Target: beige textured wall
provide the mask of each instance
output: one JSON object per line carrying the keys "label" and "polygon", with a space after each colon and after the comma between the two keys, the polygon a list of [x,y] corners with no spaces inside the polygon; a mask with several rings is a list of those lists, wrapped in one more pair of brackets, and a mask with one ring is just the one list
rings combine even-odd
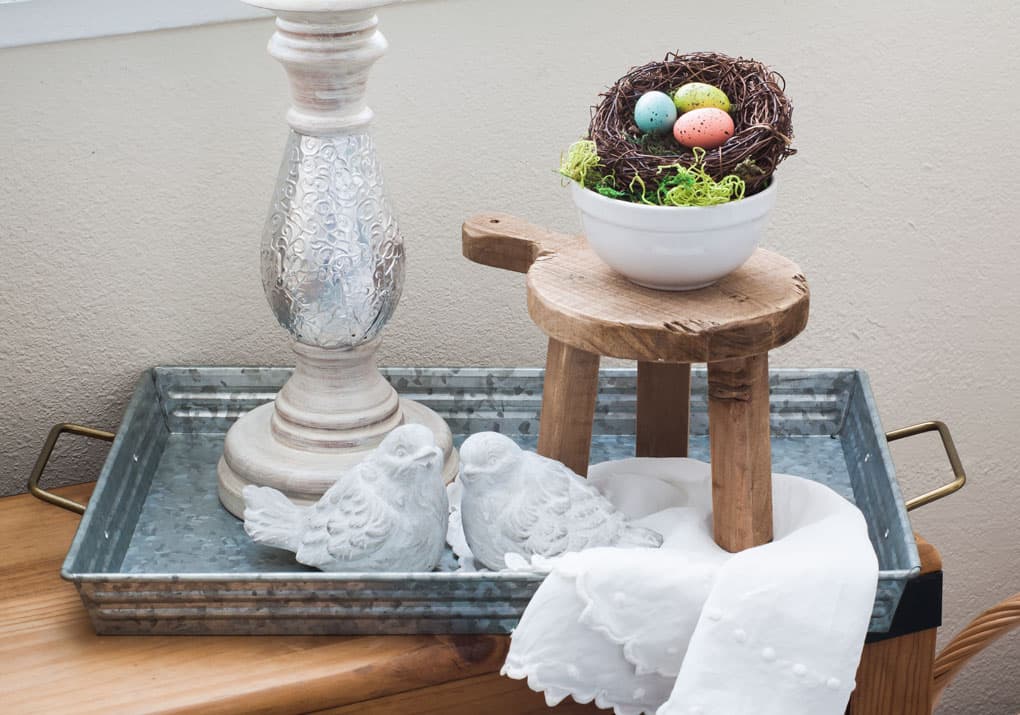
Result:
{"label": "beige textured wall", "polygon": [[[407,239],[410,272],[401,307],[386,333],[383,363],[426,365],[539,365],[545,342],[526,316],[522,278],[469,264],[459,257],[459,223],[467,214],[486,207],[518,213],[550,226],[573,229],[577,221],[553,170],[560,151],[582,132],[595,94],[628,68],[673,48],[722,50],[766,59],[786,75],[795,110],[798,155],[781,169],[784,187],[767,244],[799,261],[812,282],[812,323],[797,341],[774,356],[778,366],[858,366],[868,370],[887,428],[937,416],[951,424],[973,481],[964,492],[915,514],[913,526],[940,547],[945,559],[947,634],[980,609],[1020,589],[1017,516],[1020,469],[1018,391],[1010,380],[1020,348],[1018,266],[1017,118],[1020,32],[1013,3],[868,3],[726,3],[450,0],[387,9],[381,18],[392,49],[375,71],[371,93],[380,148]],[[0,268],[0,493],[20,492],[48,425],[65,419],[114,428],[139,371],[156,364],[284,364],[290,362],[285,338],[266,308],[256,268],[260,229],[285,135],[286,87],[282,71],[263,52],[271,24],[254,22],[0,51]],[[966,670],[948,696],[943,713],[1014,713],[1020,708],[1020,637],[1006,639]],[[914,495],[948,477],[934,438],[894,449],[905,493]],[[91,480],[101,464],[101,450],[75,446],[61,451],[53,479]]]}

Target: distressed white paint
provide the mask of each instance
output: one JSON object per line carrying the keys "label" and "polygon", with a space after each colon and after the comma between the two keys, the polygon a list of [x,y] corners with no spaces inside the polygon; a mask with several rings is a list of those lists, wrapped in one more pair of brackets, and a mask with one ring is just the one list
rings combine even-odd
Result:
{"label": "distressed white paint", "polygon": [[[388,45],[382,33],[377,30],[378,19],[374,11],[374,4],[382,4],[382,0],[336,3],[348,8],[342,11],[312,12],[301,7],[318,7],[325,4],[317,2],[281,2],[285,9],[277,9],[276,30],[269,41],[268,52],[286,69],[291,87],[292,106],[288,111],[287,120],[291,127],[300,134],[326,136],[347,132],[363,131],[374,115],[365,100],[369,70],[384,54]],[[265,8],[273,4],[262,0]]]}
{"label": "distressed white paint", "polygon": [[354,348],[332,350],[293,343],[296,361],[295,372],[280,391],[275,401],[254,409],[235,422],[225,438],[223,457],[217,466],[220,502],[239,518],[244,510],[243,492],[249,484],[272,487],[303,507],[317,501],[343,474],[367,457],[391,431],[403,424],[426,425],[445,457],[440,468],[446,482],[455,478],[458,462],[449,428],[436,413],[419,403],[401,398],[377,370],[376,353],[380,343],[376,340]]}
{"label": "distressed white paint", "polygon": [[[553,170],[561,153],[586,127],[589,102],[615,77],[669,48],[725,50],[768,60],[786,75],[793,103],[798,154],[781,166],[782,191],[763,245],[796,259],[812,283],[812,313],[806,332],[770,357],[777,366],[849,365],[867,369],[887,429],[938,416],[950,424],[971,478],[964,491],[912,514],[914,527],[942,549],[946,572],[945,635],[951,635],[976,611],[1018,590],[1016,550],[1020,417],[1011,377],[1020,348],[1018,149],[1013,128],[1020,113],[1020,26],[1013,2],[989,0],[978,13],[965,3],[766,3],[737,0],[726,4],[653,1],[629,6],[588,0],[445,0],[385,8],[378,14],[392,49],[373,69],[369,98],[388,190],[399,210],[408,253],[408,278],[400,306],[387,328],[379,359],[386,365],[541,365],[546,339],[527,319],[523,277],[467,263],[460,255],[459,224],[471,212],[495,207],[565,231],[578,227],[574,206]],[[154,364],[293,364],[287,333],[274,325],[261,290],[257,247],[286,132],[286,76],[265,52],[271,20],[0,51],[0,251],[0,477],[5,493],[20,492],[49,425],[68,418],[108,428],[117,425],[139,371]],[[943,715],[1020,711],[1020,636],[1012,634],[974,661],[946,693]],[[952,477],[934,435],[893,445],[902,486],[911,496]],[[94,478],[105,446],[80,447],[69,437],[47,478],[55,481]],[[960,108],[955,90],[977,79],[982,99]]]}
{"label": "distressed white paint", "polygon": [[[439,467],[449,481],[456,475],[457,461],[449,428],[439,416],[424,406],[398,397],[393,387],[378,372],[376,360],[379,339],[349,348],[330,349],[294,341],[297,367],[272,404],[263,405],[238,419],[226,435],[223,453],[217,467],[220,501],[229,511],[240,517],[252,485],[270,487],[299,502],[317,501],[345,470],[353,468],[395,428],[406,423],[423,425],[433,433],[444,457]],[[389,0],[258,0],[261,5],[277,12],[276,29],[269,42],[269,54],[286,68],[293,103],[287,114],[287,121],[297,134],[333,137],[349,132],[363,134],[373,115],[364,98],[370,69],[388,48],[373,10]],[[317,187],[313,190],[325,197],[330,193]]]}

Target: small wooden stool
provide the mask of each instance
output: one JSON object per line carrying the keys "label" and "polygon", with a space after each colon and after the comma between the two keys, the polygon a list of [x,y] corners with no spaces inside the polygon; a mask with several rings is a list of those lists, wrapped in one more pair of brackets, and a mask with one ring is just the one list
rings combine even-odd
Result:
{"label": "small wooden stool", "polygon": [[687,456],[691,362],[707,362],[714,533],[716,543],[733,553],[772,540],[771,465],[769,414],[768,351],[791,340],[803,330],[808,319],[809,292],[806,280],[794,262],[760,248],[744,266],[712,286],[692,292],[657,292],[631,283],[604,264],[588,247],[583,237],[558,234],[504,214],[480,214],[463,224],[463,255],[477,263],[527,274],[527,298],[530,317],[549,337],[538,446],[539,453],[561,461],[582,476],[587,471],[601,355],[638,361],[636,456],[663,457]]}

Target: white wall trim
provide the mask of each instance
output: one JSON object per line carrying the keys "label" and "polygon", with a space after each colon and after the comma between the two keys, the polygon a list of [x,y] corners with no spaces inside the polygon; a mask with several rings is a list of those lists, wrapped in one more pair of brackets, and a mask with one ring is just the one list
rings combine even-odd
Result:
{"label": "white wall trim", "polygon": [[108,36],[154,30],[200,25],[268,16],[266,12],[247,5],[238,0],[0,0],[0,48],[85,38]]}

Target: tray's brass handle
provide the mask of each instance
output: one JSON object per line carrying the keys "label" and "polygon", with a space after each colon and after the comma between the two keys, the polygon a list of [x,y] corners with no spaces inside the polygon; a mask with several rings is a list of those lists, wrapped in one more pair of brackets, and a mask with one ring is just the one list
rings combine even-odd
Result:
{"label": "tray's brass handle", "polygon": [[58,440],[63,433],[70,433],[107,441],[113,441],[115,437],[114,433],[69,423],[62,423],[54,426],[49,433],[33,468],[28,483],[28,489],[31,494],[41,500],[82,515],[86,507],[79,503],[48,491],[39,486],[40,480]]}
{"label": "tray's brass handle", "polygon": [[938,432],[955,477],[953,481],[921,495],[906,501],[906,509],[909,511],[933,502],[960,490],[966,484],[966,474],[950,432],[946,424],[940,421],[930,421],[891,431],[886,434],[887,441],[891,442],[924,433],[934,431]]}

